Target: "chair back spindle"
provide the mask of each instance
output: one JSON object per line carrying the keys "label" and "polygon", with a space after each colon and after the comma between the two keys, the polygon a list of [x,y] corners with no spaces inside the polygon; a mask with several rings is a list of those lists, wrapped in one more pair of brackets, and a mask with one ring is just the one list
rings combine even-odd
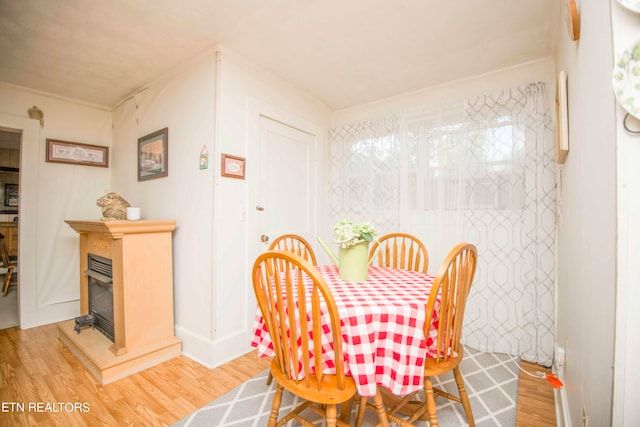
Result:
{"label": "chair back spindle", "polygon": [[427,273],[429,260],[427,250],[425,246],[419,239],[412,235],[404,233],[392,233],[383,236],[372,244],[369,256],[371,263],[375,265]]}
{"label": "chair back spindle", "polygon": [[310,243],[300,235],[294,234],[285,234],[274,239],[269,247],[269,250],[281,250],[290,252],[298,255],[313,265],[317,265],[317,261],[316,256]]}

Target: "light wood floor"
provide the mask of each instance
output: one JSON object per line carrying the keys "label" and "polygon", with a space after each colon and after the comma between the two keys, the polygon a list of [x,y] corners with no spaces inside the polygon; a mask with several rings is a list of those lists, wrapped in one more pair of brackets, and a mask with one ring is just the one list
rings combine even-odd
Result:
{"label": "light wood floor", "polygon": [[[518,392],[518,397],[516,421],[516,427],[543,427],[556,426],[555,407],[553,388],[546,380],[532,377],[522,372],[521,371]],[[521,367],[532,374],[538,371],[543,371],[548,374],[551,373],[551,369],[546,369],[538,365],[522,361]]]}
{"label": "light wood floor", "polygon": [[[52,324],[26,330],[12,328],[0,331],[0,426],[165,426],[174,423],[268,367],[268,361],[258,359],[254,351],[216,369],[209,369],[183,356],[174,359],[105,386],[98,385],[77,360],[58,340],[56,326]],[[555,426],[555,417],[552,387],[545,381],[531,378],[522,373],[518,401],[517,426]],[[541,370],[537,365],[522,363],[530,371]]]}

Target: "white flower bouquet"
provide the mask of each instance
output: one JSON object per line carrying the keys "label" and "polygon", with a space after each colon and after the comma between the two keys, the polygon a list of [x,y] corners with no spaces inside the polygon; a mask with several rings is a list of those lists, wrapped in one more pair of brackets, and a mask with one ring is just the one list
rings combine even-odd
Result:
{"label": "white flower bouquet", "polygon": [[355,223],[349,220],[343,219],[334,226],[334,233],[336,241],[341,248],[348,248],[362,242],[370,242],[375,238],[376,234],[375,228],[370,223],[366,222]]}

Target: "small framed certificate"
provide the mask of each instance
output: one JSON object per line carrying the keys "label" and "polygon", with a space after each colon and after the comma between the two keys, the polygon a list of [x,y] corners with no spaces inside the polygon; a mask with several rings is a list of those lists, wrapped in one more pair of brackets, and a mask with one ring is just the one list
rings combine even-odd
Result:
{"label": "small framed certificate", "polygon": [[226,154],[222,154],[221,159],[221,175],[227,177],[239,179],[245,179],[245,158],[230,155]]}

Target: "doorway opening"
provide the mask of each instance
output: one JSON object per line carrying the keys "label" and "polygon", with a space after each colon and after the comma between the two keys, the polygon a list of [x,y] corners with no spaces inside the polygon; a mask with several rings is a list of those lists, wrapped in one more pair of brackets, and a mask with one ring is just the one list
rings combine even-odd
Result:
{"label": "doorway opening", "polygon": [[[22,131],[0,127],[0,233],[4,235],[9,255],[13,262],[18,262],[19,222],[20,185],[20,155],[22,136]],[[5,329],[19,325],[18,298],[18,288],[17,284],[19,272],[11,282],[6,296],[0,294],[0,329]],[[2,282],[7,270],[4,266],[0,265],[0,282]]]}

